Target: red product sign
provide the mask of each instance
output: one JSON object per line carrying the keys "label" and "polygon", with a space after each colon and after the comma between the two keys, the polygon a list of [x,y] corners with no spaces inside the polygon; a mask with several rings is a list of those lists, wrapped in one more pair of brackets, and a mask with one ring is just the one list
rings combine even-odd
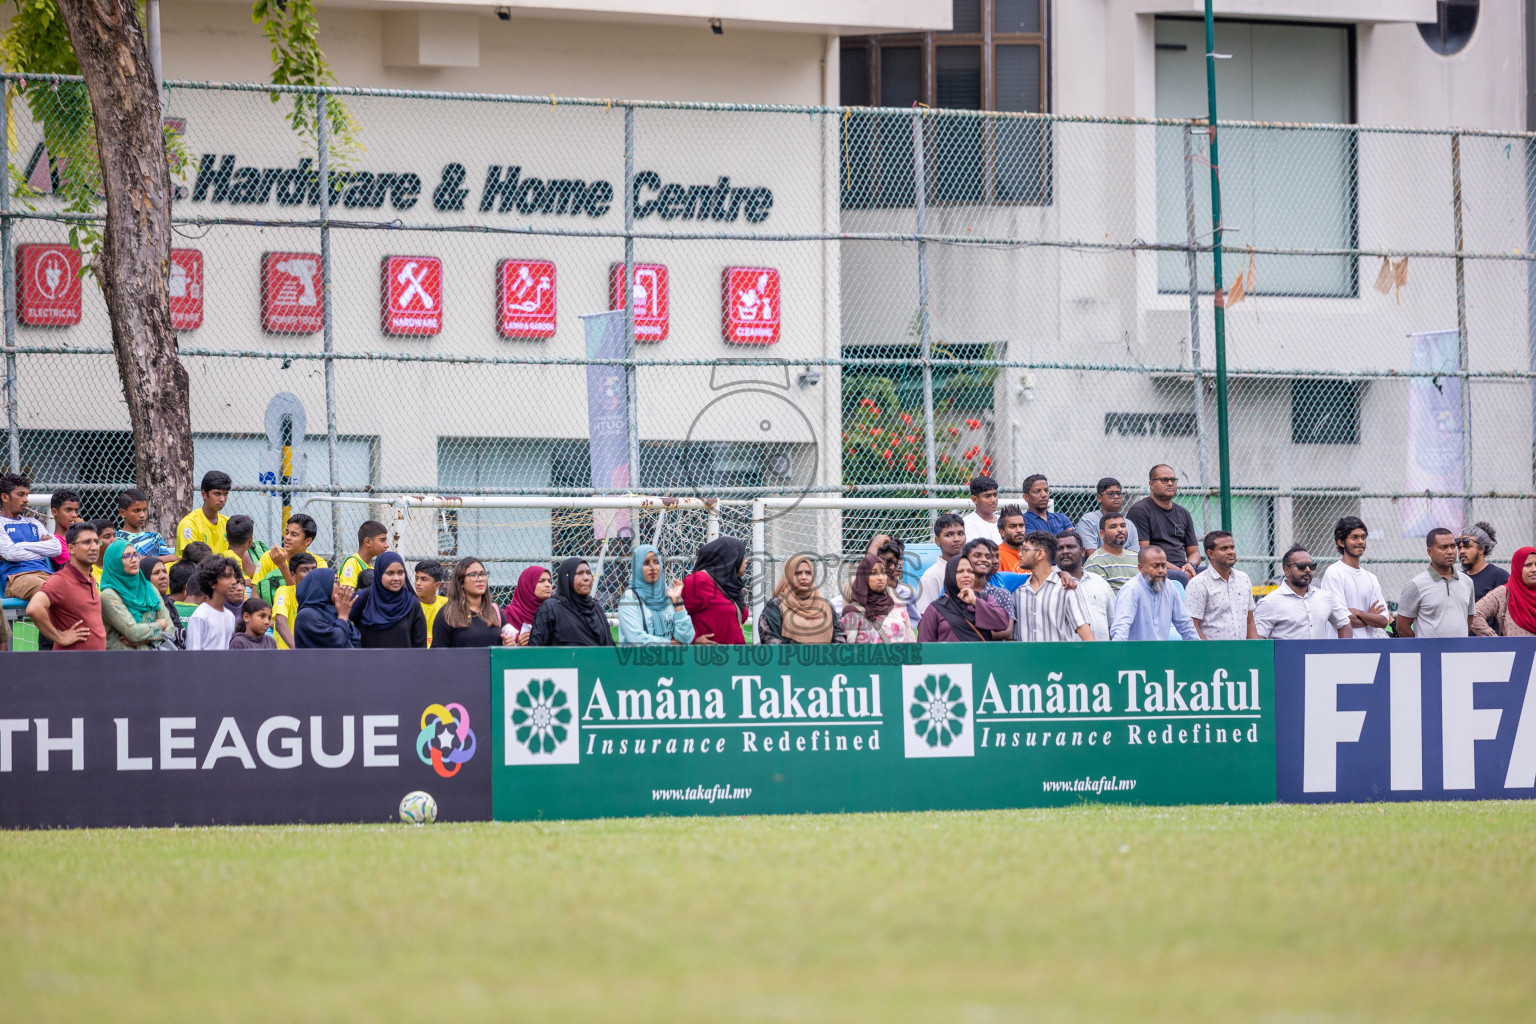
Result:
{"label": "red product sign", "polygon": [[429,336],[438,334],[442,325],[442,265],[440,259],[431,257],[388,256],[382,262],[382,326],[385,333],[398,335]]}
{"label": "red product sign", "polygon": [[204,266],[201,251],[193,249],[171,249],[167,286],[172,327],[176,330],[194,330],[201,326],[203,320]]}
{"label": "red product sign", "polygon": [[556,271],[554,262],[509,259],[501,262],[498,271],[498,322],[501,335],[508,338],[531,338],[542,339],[552,337],[556,330]]}
{"label": "red product sign", "polygon": [[[669,284],[667,268],[662,264],[633,264],[634,277],[633,290],[635,305],[635,336],[637,341],[659,341],[667,338],[669,326]],[[623,263],[611,265],[610,276],[610,311],[625,308],[622,298],[625,267]]]}
{"label": "red product sign", "polygon": [[310,334],[322,329],[324,317],[320,255],[312,253],[284,252],[263,253],[261,268],[262,294],[262,327],[267,333]]}
{"label": "red product sign", "polygon": [[723,296],[724,306],[722,322],[725,341],[743,344],[771,344],[778,341],[781,321],[779,273],[775,268],[731,267],[723,272]]}
{"label": "red product sign", "polygon": [[25,244],[17,247],[16,254],[18,278],[17,311],[18,321],[27,326],[63,326],[79,323],[81,319],[81,291],[80,282],[81,256],[78,250],[63,244]]}

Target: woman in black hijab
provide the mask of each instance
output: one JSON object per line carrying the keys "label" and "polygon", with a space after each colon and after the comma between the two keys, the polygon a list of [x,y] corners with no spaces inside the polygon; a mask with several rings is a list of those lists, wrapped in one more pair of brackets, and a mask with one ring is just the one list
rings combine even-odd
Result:
{"label": "woman in black hijab", "polygon": [[919,630],[919,641],[924,643],[943,642],[984,642],[992,639],[992,633],[1006,629],[1010,620],[1008,614],[977,595],[973,588],[976,576],[967,558],[962,555],[947,560],[943,595],[932,603],[922,617]]}
{"label": "woman in black hijab", "polygon": [[700,547],[697,552],[694,569],[683,581],[683,602],[696,631],[694,643],[741,644],[745,642],[742,624],[746,617],[745,583],[743,577],[747,555],[746,544],[735,538],[723,536]]}
{"label": "woman in black hijab", "polygon": [[570,558],[561,563],[555,571],[555,592],[552,598],[543,602],[535,616],[529,638],[529,646],[552,646],[565,647],[614,645],[608,621],[600,606],[591,596],[594,579],[588,563],[582,558]]}
{"label": "woman in black hijab", "polygon": [[426,648],[426,622],[419,598],[406,583],[405,562],[397,552],[387,551],[378,556],[373,567],[374,577],[367,589],[360,589],[348,618],[358,629],[361,648]]}
{"label": "woman in black hijab", "polygon": [[340,586],[334,570],[327,568],[311,570],[298,585],[296,591],[297,609],[293,630],[296,649],[356,648],[360,642],[357,630],[348,620],[353,601],[352,590]]}

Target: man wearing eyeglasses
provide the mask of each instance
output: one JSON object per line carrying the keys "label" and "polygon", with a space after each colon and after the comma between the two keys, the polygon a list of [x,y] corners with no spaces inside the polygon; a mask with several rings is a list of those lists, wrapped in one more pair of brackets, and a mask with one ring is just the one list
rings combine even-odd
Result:
{"label": "man wearing eyeglasses", "polygon": [[1316,566],[1306,549],[1298,545],[1289,549],[1281,559],[1285,582],[1258,602],[1253,614],[1254,624],[1259,637],[1267,639],[1320,639],[1351,638],[1353,634],[1348,610],[1331,591],[1311,586]]}
{"label": "man wearing eyeglasses", "polygon": [[1186,586],[1199,570],[1200,556],[1194,522],[1188,510],[1174,502],[1178,489],[1178,479],[1171,466],[1160,464],[1151,469],[1149,476],[1150,496],[1135,503],[1126,514],[1127,521],[1135,527],[1140,550],[1153,546],[1161,548],[1167,556],[1167,577]]}
{"label": "man wearing eyeglasses", "polygon": [[[1123,515],[1124,493],[1122,485],[1115,477],[1104,477],[1099,480],[1096,487],[1096,497],[1099,505],[1098,509],[1087,513],[1080,519],[1077,528],[1085,550],[1085,559],[1092,556],[1103,544],[1101,533],[1103,518]],[[1125,520],[1127,536],[1122,543],[1133,553],[1140,550],[1139,539],[1134,526]]]}

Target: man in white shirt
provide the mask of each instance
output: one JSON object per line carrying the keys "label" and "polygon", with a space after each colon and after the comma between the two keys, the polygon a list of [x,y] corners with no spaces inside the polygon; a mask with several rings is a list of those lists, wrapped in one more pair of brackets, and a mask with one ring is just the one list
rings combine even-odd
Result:
{"label": "man in white shirt", "polygon": [[[1087,612],[1095,640],[1108,640],[1115,607],[1115,592],[1106,579],[1098,574],[1084,572],[1084,548],[1078,533],[1074,530],[1061,532],[1057,538],[1056,563],[1059,575],[1072,577],[1078,581],[1078,593]],[[1075,635],[1069,639],[1081,639]]]}
{"label": "man in white shirt", "polygon": [[1339,519],[1333,535],[1341,558],[1327,568],[1318,583],[1319,588],[1332,592],[1348,610],[1354,639],[1387,639],[1388,610],[1379,581],[1375,574],[1361,567],[1360,562],[1367,547],[1368,529],[1360,517],[1348,516]]}
{"label": "man in white shirt", "polygon": [[947,560],[960,554],[966,541],[966,530],[964,522],[960,516],[954,513],[943,513],[934,522],[935,541],[940,549],[940,559],[927,568],[921,577],[916,600],[916,610],[919,617],[926,612],[929,606],[942,595]]}
{"label": "man in white shirt", "polygon": [[1258,602],[1252,617],[1259,637],[1267,639],[1320,639],[1351,638],[1350,613],[1332,592],[1311,586],[1316,565],[1306,549],[1298,545],[1288,550],[1281,560],[1286,582]]}
{"label": "man in white shirt", "polygon": [[1219,530],[1208,533],[1202,540],[1208,563],[1207,568],[1195,575],[1185,589],[1186,608],[1197,631],[1205,640],[1237,640],[1258,638],[1253,617],[1254,603],[1251,580],[1243,571],[1234,568],[1237,560],[1234,538],[1230,532]]}
{"label": "man in white shirt", "polygon": [[999,502],[997,481],[984,474],[972,480],[970,486],[970,499],[975,509],[964,516],[964,526],[967,541],[982,538],[990,539],[995,544],[1001,544],[1002,540],[997,519],[997,511]]}

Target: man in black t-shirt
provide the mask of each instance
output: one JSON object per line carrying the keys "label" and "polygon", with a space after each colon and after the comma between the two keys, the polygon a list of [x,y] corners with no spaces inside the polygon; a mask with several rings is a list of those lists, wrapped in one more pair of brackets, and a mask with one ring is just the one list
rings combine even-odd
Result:
{"label": "man in black t-shirt", "polygon": [[1144,550],[1154,545],[1164,550],[1168,562],[1168,577],[1186,585],[1199,568],[1200,555],[1195,526],[1188,510],[1173,502],[1178,490],[1178,479],[1171,467],[1164,463],[1153,467],[1149,474],[1150,496],[1137,502],[1127,511],[1126,516],[1136,527],[1140,548]]}
{"label": "man in black t-shirt", "polygon": [[[1490,524],[1480,521],[1463,530],[1457,540],[1459,558],[1464,570],[1474,584],[1474,600],[1481,600],[1485,595],[1508,581],[1509,571],[1489,562],[1487,556],[1492,553],[1496,540],[1496,532]],[[1497,631],[1498,624],[1490,617],[1488,625]]]}

